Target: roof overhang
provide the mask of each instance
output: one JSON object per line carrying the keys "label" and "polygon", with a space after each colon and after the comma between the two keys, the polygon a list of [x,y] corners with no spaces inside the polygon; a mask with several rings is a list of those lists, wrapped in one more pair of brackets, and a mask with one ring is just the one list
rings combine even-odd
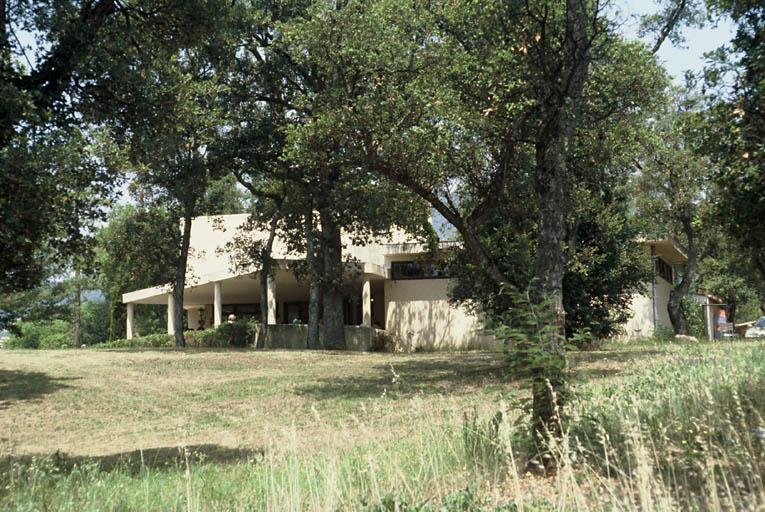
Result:
{"label": "roof overhang", "polygon": [[646,240],[642,242],[647,245],[654,248],[657,255],[661,256],[667,263],[674,264],[683,264],[688,261],[687,252],[685,248],[674,238],[667,238],[669,239],[655,240]]}
{"label": "roof overhang", "polygon": [[[203,276],[187,276],[187,285],[184,289],[184,307],[194,307],[208,303],[213,295],[214,282],[223,282],[224,292],[228,299],[235,302],[252,293],[252,288],[257,289],[259,272],[253,268],[233,272],[229,270],[223,270],[207,274]],[[123,303],[149,304],[166,305],[168,300],[168,294],[172,292],[172,284],[165,284],[122,294]],[[382,266],[366,262],[349,262],[344,264],[358,274],[384,279],[388,277],[388,271]],[[275,269],[280,270],[277,277],[277,287],[282,280],[290,289],[301,286],[295,279],[289,265],[293,260],[281,259],[274,262]]]}

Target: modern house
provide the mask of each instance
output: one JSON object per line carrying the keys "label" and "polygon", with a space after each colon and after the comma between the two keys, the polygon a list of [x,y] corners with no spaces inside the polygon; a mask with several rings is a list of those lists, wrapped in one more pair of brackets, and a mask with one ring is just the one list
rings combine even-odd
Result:
{"label": "modern house", "polygon": [[[345,325],[378,328],[398,337],[404,350],[430,350],[477,348],[492,345],[493,339],[480,333],[481,326],[477,317],[449,303],[447,289],[449,280],[438,265],[422,260],[427,251],[422,244],[412,242],[407,234],[395,233],[390,238],[362,246],[354,244],[350,237],[343,236],[344,254],[349,277],[345,305]],[[188,272],[183,305],[188,317],[187,329],[216,326],[232,314],[238,318],[260,318],[259,273],[250,269],[234,270],[227,244],[242,234],[238,230],[248,220],[246,214],[194,218],[192,225]],[[285,242],[277,237],[271,254],[275,261],[275,271],[268,281],[269,324],[306,324],[308,319],[308,284],[306,279],[298,279],[293,267],[305,257],[289,251]],[[164,285],[123,294],[123,301],[128,306],[127,333],[129,339],[134,333],[134,304],[168,304],[168,332],[174,332],[172,317],[173,299],[170,286]],[[266,233],[252,233],[252,239],[266,239]]]}
{"label": "modern house", "polygon": [[688,260],[685,250],[676,240],[670,238],[661,240],[643,240],[642,244],[645,254],[653,260],[653,277],[644,292],[633,297],[631,307],[633,314],[624,327],[624,337],[652,336],[656,330],[661,328],[672,329],[672,327],[667,308],[670,291],[681,275],[681,270]]}
{"label": "modern house", "polygon": [[[381,329],[396,337],[404,351],[478,348],[494,345],[493,337],[480,333],[481,325],[477,316],[449,303],[447,291],[449,280],[441,266],[426,259],[427,251],[422,244],[412,242],[407,234],[396,232],[390,238],[362,246],[354,244],[350,237],[343,236],[344,253],[349,277],[344,310],[345,325]],[[237,318],[260,318],[259,271],[251,268],[234,270],[229,243],[243,234],[238,229],[246,223],[248,215],[197,217],[193,220],[184,303],[188,320],[185,329],[217,326],[232,314]],[[644,241],[646,256],[655,259],[655,277],[644,293],[633,298],[633,316],[624,328],[627,336],[651,335],[659,324],[671,328],[666,306],[678,266],[687,262],[684,249],[674,240]],[[304,255],[289,251],[284,241],[276,238],[272,255],[275,261],[273,276],[268,279],[269,325],[283,324],[285,332],[308,321],[308,283],[295,274],[295,265],[304,259]],[[127,337],[134,336],[134,304],[166,304],[168,308],[168,333],[174,333],[172,316],[173,298],[169,284],[135,291],[122,295],[128,308]],[[252,239],[266,239],[266,233],[250,233]]]}

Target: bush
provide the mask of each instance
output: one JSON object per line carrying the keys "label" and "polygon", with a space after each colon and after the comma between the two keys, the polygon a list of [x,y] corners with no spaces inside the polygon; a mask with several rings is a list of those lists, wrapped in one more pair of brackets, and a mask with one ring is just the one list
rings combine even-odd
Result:
{"label": "bush", "polygon": [[255,339],[257,332],[256,323],[242,320],[238,321],[222,323],[217,329],[219,334],[225,341],[225,345],[220,346],[238,347],[242,348],[250,345],[254,345]]}
{"label": "bush", "polygon": [[[192,348],[216,348],[237,347],[241,348],[253,345],[257,331],[255,323],[244,321],[225,323],[216,328],[207,329],[202,331],[184,331],[185,346]],[[98,345],[99,348],[171,348],[175,346],[175,339],[173,335],[165,334],[151,334],[146,336],[115,340],[111,342]]]}
{"label": "bush", "polygon": [[185,341],[187,347],[200,347],[219,348],[228,346],[228,341],[219,328],[211,328],[200,331],[187,331],[184,333]]}
{"label": "bush", "polygon": [[6,348],[31,349],[51,349],[72,348],[73,344],[73,328],[71,323],[63,320],[54,320],[50,321],[21,322],[16,325],[19,334],[12,334],[6,344]]}
{"label": "bush", "polygon": [[175,346],[175,339],[173,335],[165,334],[150,334],[150,335],[139,337],[135,337],[131,339],[120,339],[98,345],[98,348],[171,348]]}

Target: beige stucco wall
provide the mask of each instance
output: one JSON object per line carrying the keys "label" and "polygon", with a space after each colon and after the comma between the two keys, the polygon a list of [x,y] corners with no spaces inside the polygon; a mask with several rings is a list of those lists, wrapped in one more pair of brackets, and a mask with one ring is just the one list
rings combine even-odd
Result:
{"label": "beige stucco wall", "polygon": [[385,281],[386,321],[386,329],[399,337],[404,350],[411,351],[418,350],[463,349],[490,346],[494,343],[491,337],[480,335],[477,331],[482,327],[477,318],[464,310],[449,304],[447,292],[449,279],[417,279],[413,280]]}
{"label": "beige stucco wall", "polygon": [[[654,315],[652,295],[652,285],[648,284],[644,293],[634,295],[631,304],[632,315],[623,328],[625,337],[653,336],[654,332]],[[658,308],[658,314],[657,318],[658,324],[671,329],[672,327],[667,308],[671,287],[669,283],[659,276],[656,276],[656,289]]]}
{"label": "beige stucco wall", "polygon": [[656,276],[656,288],[658,316],[657,319],[658,324],[671,329],[672,326],[667,307],[669,299],[669,295],[672,287],[671,284],[659,276]]}
{"label": "beige stucco wall", "polygon": [[651,336],[654,330],[653,317],[653,302],[651,298],[651,289],[650,284],[643,294],[637,294],[633,296],[631,304],[632,315],[628,321],[624,326],[624,336],[629,337]]}
{"label": "beige stucco wall", "polygon": [[[644,293],[633,296],[631,305],[632,315],[623,328],[625,337],[650,336],[654,334],[654,317],[653,288],[652,283],[647,283]],[[672,285],[659,275],[655,273],[657,324],[671,329],[672,327],[667,308]],[[657,251],[657,254],[670,264],[679,262],[677,255],[670,255]],[[647,258],[651,257],[650,246],[644,246],[643,251]]]}
{"label": "beige stucco wall", "polygon": [[[234,268],[230,252],[225,250],[226,245],[242,235],[241,229],[247,221],[248,214],[219,216],[205,216],[194,218],[192,224],[189,259],[187,264],[189,284],[193,285],[195,280],[199,282],[207,275],[226,271],[232,272]],[[411,241],[411,236],[400,230],[394,230],[390,236],[383,239],[377,239],[366,245],[354,245],[350,236],[344,233],[342,237],[344,258],[348,257],[363,263],[371,263],[382,267],[385,263],[385,254],[388,243],[402,243]],[[304,253],[290,253],[285,242],[277,236],[274,243],[272,257],[276,259],[303,259]],[[246,235],[253,240],[267,240],[268,232],[260,231]]]}

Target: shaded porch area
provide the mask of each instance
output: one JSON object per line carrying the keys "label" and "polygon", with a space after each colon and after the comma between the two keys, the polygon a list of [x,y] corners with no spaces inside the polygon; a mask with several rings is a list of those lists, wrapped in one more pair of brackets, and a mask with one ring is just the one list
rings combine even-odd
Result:
{"label": "shaded porch area", "polygon": [[[261,308],[260,299],[260,273],[236,275],[225,272],[200,277],[191,276],[184,292],[184,308],[187,314],[187,321],[184,330],[199,330],[218,326],[232,316],[237,320],[260,319]],[[347,326],[356,326],[385,328],[385,301],[384,290],[385,270],[376,268],[361,268],[357,278],[346,286],[344,302],[344,321]],[[293,325],[308,324],[308,283],[298,279],[283,261],[268,279],[267,291],[268,311],[268,325],[288,324]],[[165,285],[123,294],[123,301],[127,306],[127,338],[134,337],[134,304],[167,305],[167,332],[174,335],[175,329],[173,318],[174,303],[171,286]]]}

